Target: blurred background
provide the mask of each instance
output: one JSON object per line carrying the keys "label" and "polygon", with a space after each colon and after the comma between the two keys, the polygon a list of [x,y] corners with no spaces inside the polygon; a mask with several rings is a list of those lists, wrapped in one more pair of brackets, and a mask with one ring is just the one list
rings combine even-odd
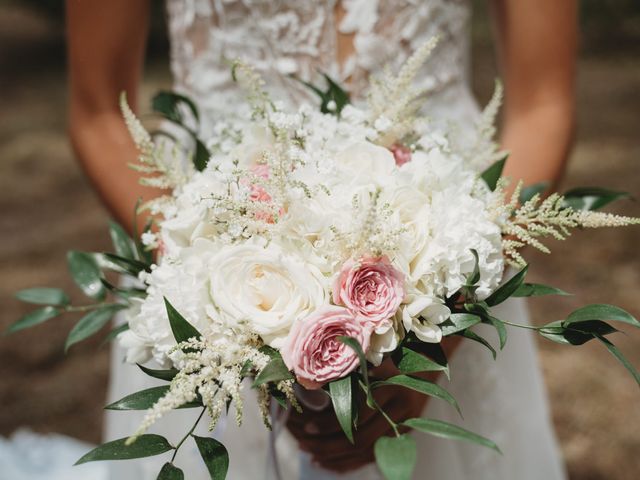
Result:
{"label": "blurred background", "polygon": [[[66,86],[63,8],[61,1],[30,0],[0,1],[0,239],[0,330],[30,309],[11,297],[16,290],[37,285],[56,285],[73,293],[74,287],[66,272],[65,254],[67,249],[99,251],[109,248],[108,217],[74,160],[66,135]],[[576,145],[562,189],[595,184],[640,195],[640,0],[582,0],[581,5],[581,45],[578,86],[578,128]],[[640,479],[640,392],[628,373],[598,344],[592,343],[578,349],[561,347],[549,342],[539,342],[556,428],[572,480]],[[0,438],[25,427],[38,432],[58,432],[97,444],[102,435],[102,412],[108,376],[109,350],[97,340],[80,344],[64,356],[62,344],[75,319],[62,318],[16,336],[0,338]],[[579,233],[565,243],[552,244],[553,256],[529,253],[533,266],[530,280],[554,285],[576,294],[571,297],[545,298],[531,302],[533,322],[541,324],[559,318],[585,303],[614,303],[639,316],[640,274],[640,227]],[[473,48],[474,87],[481,103],[489,99],[497,74],[485,1],[474,1]],[[162,2],[154,2],[155,14],[150,39],[141,106],[145,106],[155,90],[171,86]],[[640,367],[640,335],[618,335],[617,343],[635,365]],[[614,207],[617,213],[640,216],[640,204],[626,201]]]}

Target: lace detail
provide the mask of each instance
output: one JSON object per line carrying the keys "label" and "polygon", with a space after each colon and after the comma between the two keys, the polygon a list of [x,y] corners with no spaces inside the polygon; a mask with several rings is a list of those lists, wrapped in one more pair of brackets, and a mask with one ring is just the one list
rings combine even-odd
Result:
{"label": "lace detail", "polygon": [[[236,92],[229,74],[229,60],[240,58],[254,65],[267,80],[270,90],[283,93],[282,100],[301,100],[309,95],[308,90],[288,77],[293,74],[307,81],[318,81],[321,71],[347,84],[356,98],[361,93],[369,75],[378,71],[387,64],[392,69],[401,65],[412,52],[430,38],[438,35],[440,43],[425,67],[424,74],[419,76],[418,84],[429,92],[440,91],[453,84],[466,85],[469,6],[468,0],[342,0],[345,15],[337,26],[335,15],[336,0],[167,0],[172,48],[172,67],[176,88],[191,95],[205,107],[215,110],[236,102]],[[338,65],[337,31],[353,35],[354,54]]]}

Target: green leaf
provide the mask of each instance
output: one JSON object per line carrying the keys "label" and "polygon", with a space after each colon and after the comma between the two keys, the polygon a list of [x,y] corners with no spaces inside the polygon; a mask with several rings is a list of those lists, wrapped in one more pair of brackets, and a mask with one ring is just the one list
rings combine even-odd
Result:
{"label": "green leaf", "polygon": [[461,331],[481,322],[481,318],[476,315],[468,313],[455,313],[450,316],[448,320],[440,324],[443,336],[447,336]]}
{"label": "green leaf", "polygon": [[365,355],[359,342],[355,338],[346,336],[341,336],[337,339],[355,351],[359,359],[361,371],[364,380],[367,387],[369,387],[369,379],[368,374],[367,363]]}
{"label": "green leaf", "polygon": [[7,328],[6,333],[7,334],[13,333],[40,324],[57,316],[63,312],[51,306],[47,306],[28,313]]}
{"label": "green leaf", "polygon": [[569,190],[563,195],[565,199],[565,205],[577,210],[597,210],[619,199],[631,197],[629,193],[625,192],[611,190],[598,187],[582,187]]}
{"label": "green leaf", "polygon": [[525,187],[522,189],[519,197],[519,201],[522,205],[527,202],[537,194],[541,194],[550,187],[548,182],[540,182]]}
{"label": "green leaf", "polygon": [[[129,410],[146,410],[152,407],[169,392],[170,386],[168,385],[162,385],[164,386],[153,387],[130,394],[119,400],[104,407],[107,410],[118,410],[122,411]],[[194,408],[202,406],[201,402],[197,401],[188,402],[177,408],[181,409]]]}
{"label": "green leaf", "polygon": [[524,283],[510,296],[515,297],[531,297],[535,296],[556,295],[567,296],[572,295],[560,289],[550,286],[541,284],[529,283]]}
{"label": "green leaf", "polygon": [[502,159],[497,161],[483,172],[481,175],[481,177],[485,182],[491,191],[495,191],[498,181],[502,174],[507,159],[506,157]]}
{"label": "green leaf", "polygon": [[109,231],[116,254],[121,257],[131,259],[135,259],[135,252],[133,240],[129,236],[121,225],[113,221],[109,221]]}
{"label": "green leaf", "polygon": [[70,300],[66,293],[62,290],[57,288],[38,287],[34,288],[31,288],[18,291],[15,295],[16,298],[23,302],[34,304],[61,306],[65,306],[69,304]]}
{"label": "green leaf", "polygon": [[403,347],[392,354],[392,358],[396,366],[401,373],[407,374],[430,371],[443,371],[449,377],[449,368],[447,364],[441,364],[425,356],[406,347]]}
{"label": "green leaf", "polygon": [[506,344],[507,338],[507,331],[504,322],[501,320],[491,316],[486,316],[485,318],[487,322],[491,324],[496,330],[498,334],[499,340],[500,349],[502,350]]}
{"label": "green leaf", "polygon": [[377,464],[379,468],[386,480],[410,480],[417,460],[417,450],[415,441],[408,433],[395,437],[382,436],[376,442],[374,448],[374,452]]}
{"label": "green leaf", "polygon": [[195,167],[197,171],[203,171],[206,167],[210,159],[211,154],[205,145],[202,141],[195,137],[194,138],[196,147],[193,156],[193,162]]}
{"label": "green leaf", "polygon": [[117,304],[111,304],[96,309],[87,314],[79,320],[69,333],[65,345],[65,353],[73,345],[87,338],[101,330],[111,319],[118,311],[127,308],[127,305]]}
{"label": "green leaf", "polygon": [[602,304],[591,304],[593,305],[588,305],[572,312],[563,323],[563,326],[567,326],[575,323],[593,320],[606,320],[622,322],[640,329],[640,322],[627,312],[620,308],[612,305]]}
{"label": "green leaf", "polygon": [[223,444],[212,438],[206,437],[199,437],[192,434],[212,480],[225,480],[229,463],[229,458],[228,453]]}
{"label": "green leaf", "polygon": [[353,403],[352,380],[351,375],[341,379],[333,381],[329,384],[329,389],[334,410],[339,423],[346,436],[352,444],[354,443],[353,432]]}
{"label": "green leaf", "polygon": [[294,378],[282,358],[278,356],[270,361],[261,372],[257,375],[253,385],[255,387],[270,382],[277,382],[285,380],[290,380]]}
{"label": "green leaf", "polygon": [[471,249],[471,252],[474,258],[474,268],[471,274],[467,279],[466,286],[473,286],[477,284],[480,279],[479,259],[477,251],[475,249]]}
{"label": "green leaf", "polygon": [[192,338],[199,338],[202,336],[199,331],[188,322],[170,303],[165,297],[164,299],[169,321],[175,340],[179,343],[187,341]]}
{"label": "green leaf", "polygon": [[75,282],[85,295],[97,299],[102,300],[105,296],[106,291],[101,281],[102,274],[98,265],[93,255],[85,252],[74,251],[70,251],[67,255],[68,268]]}
{"label": "green leaf", "polygon": [[550,340],[561,344],[578,346],[594,339],[596,335],[606,335],[617,332],[618,330],[606,323],[598,320],[580,322],[566,327],[563,326],[563,321],[559,320],[550,323],[542,327],[539,331],[540,335]]}
{"label": "green leaf", "polygon": [[492,441],[455,425],[440,420],[425,418],[413,418],[402,423],[404,425],[419,431],[425,433],[439,437],[449,439],[466,441],[478,444],[492,449],[499,453],[502,453],[496,444]]}
{"label": "green leaf", "polygon": [[147,294],[145,290],[138,288],[122,288],[116,287],[108,282],[107,280],[101,279],[102,283],[108,291],[117,296],[123,299],[127,300],[131,298],[146,298]]}
{"label": "green leaf", "polygon": [[138,437],[134,443],[130,445],[126,445],[127,437],[105,443],[93,449],[77,461],[75,465],[96,461],[115,460],[126,460],[146,457],[158,455],[164,453],[173,449],[173,448],[165,438],[159,435],[153,434],[146,434]]}
{"label": "green leaf", "polygon": [[488,341],[476,333],[471,330],[467,329],[458,333],[457,334],[474,341],[483,345],[488,349],[489,349],[492,355],[494,360],[496,359],[497,355],[496,351]]}
{"label": "green leaf", "polygon": [[159,91],[152,99],[152,109],[169,120],[181,124],[183,124],[185,120],[183,113],[180,108],[180,105],[184,105],[189,109],[195,120],[198,124],[200,119],[198,110],[196,106],[190,98],[171,91]]}
{"label": "green leaf", "polygon": [[503,302],[513,295],[523,283],[528,270],[528,266],[526,266],[510,279],[501,286],[484,301],[490,306],[494,306]]}
{"label": "green leaf", "polygon": [[633,365],[627,360],[619,349],[612,343],[601,335],[596,335],[599,341],[605,345],[605,346],[614,357],[629,371],[638,385],[640,386],[640,375]]}
{"label": "green leaf", "polygon": [[105,337],[102,342],[101,346],[112,341],[120,334],[130,329],[128,323],[124,323],[120,325],[111,330]]}
{"label": "green leaf", "polygon": [[397,375],[384,380],[372,382],[372,388],[377,388],[383,386],[401,386],[445,401],[450,404],[461,414],[460,408],[454,397],[446,390],[437,384],[421,378],[413,377],[406,375]]}
{"label": "green leaf", "polygon": [[156,480],[184,480],[184,474],[182,470],[176,467],[171,463],[167,462],[162,468]]}
{"label": "green leaf", "polygon": [[150,272],[150,266],[138,260],[122,257],[121,256],[109,253],[103,253],[102,255],[108,260],[114,264],[125,272],[131,275],[136,277],[143,271]]}
{"label": "green leaf", "polygon": [[350,103],[350,98],[348,94],[345,90],[326,74],[323,74],[328,86],[326,98],[322,103],[321,108],[321,113],[334,113],[329,111],[327,107],[330,101],[334,101],[336,105],[335,114],[339,115],[345,106]]}
{"label": "green leaf", "polygon": [[173,368],[172,369],[162,370],[151,369],[139,364],[137,364],[140,369],[146,374],[154,378],[167,381],[172,381],[179,371]]}

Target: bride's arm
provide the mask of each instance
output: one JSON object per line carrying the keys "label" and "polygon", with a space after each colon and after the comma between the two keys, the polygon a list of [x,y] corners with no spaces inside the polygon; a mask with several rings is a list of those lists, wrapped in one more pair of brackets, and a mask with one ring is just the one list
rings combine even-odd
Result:
{"label": "bride's arm", "polygon": [[504,172],[514,180],[521,179],[527,184],[545,181],[555,185],[561,176],[572,145],[574,131],[575,63],[577,44],[577,0],[492,0],[497,42],[498,60],[506,90],[506,101],[504,107],[504,126],[501,140],[503,147],[512,153]]}
{"label": "bride's arm", "polygon": [[70,92],[69,97],[69,133],[75,153],[90,180],[113,215],[128,228],[132,228],[134,207],[138,197],[148,198],[158,193],[138,185],[138,174],[127,166],[137,155],[122,118],[118,104],[119,96],[122,91],[127,92],[129,102],[135,106],[144,57],[149,11],[149,0],[120,0],[98,1],[68,0],[66,6]]}

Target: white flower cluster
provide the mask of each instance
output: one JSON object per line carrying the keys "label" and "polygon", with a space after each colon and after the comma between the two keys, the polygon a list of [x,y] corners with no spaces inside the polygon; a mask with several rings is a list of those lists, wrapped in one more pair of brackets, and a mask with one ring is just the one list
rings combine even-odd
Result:
{"label": "white flower cluster", "polygon": [[130,361],[143,362],[152,357],[164,365],[172,360],[169,353],[175,344],[164,308],[163,296],[204,335],[217,336],[220,329],[247,328],[275,349],[282,346],[293,324],[332,302],[332,284],[345,261],[368,256],[387,258],[404,277],[404,297],[395,317],[373,334],[369,358],[377,363],[381,353],[392,350],[406,333],[412,330],[422,341],[439,342],[442,336],[438,325],[449,317],[445,299],[460,290],[475,264],[472,248],[478,253],[481,278],[477,292],[480,299],[490,294],[499,284],[503,269],[501,228],[488,213],[491,197],[479,176],[447,142],[443,132],[421,131],[413,144],[404,146],[411,159],[399,165],[392,150],[369,141],[376,136],[375,125],[368,124],[369,112],[347,105],[340,117],[322,114],[305,105],[292,115],[278,110],[220,125],[208,143],[216,147],[205,171],[196,173],[174,192],[173,201],[162,203],[159,239],[162,261],[143,279],[148,285],[148,295],[130,315],[130,330],[121,336]]}

